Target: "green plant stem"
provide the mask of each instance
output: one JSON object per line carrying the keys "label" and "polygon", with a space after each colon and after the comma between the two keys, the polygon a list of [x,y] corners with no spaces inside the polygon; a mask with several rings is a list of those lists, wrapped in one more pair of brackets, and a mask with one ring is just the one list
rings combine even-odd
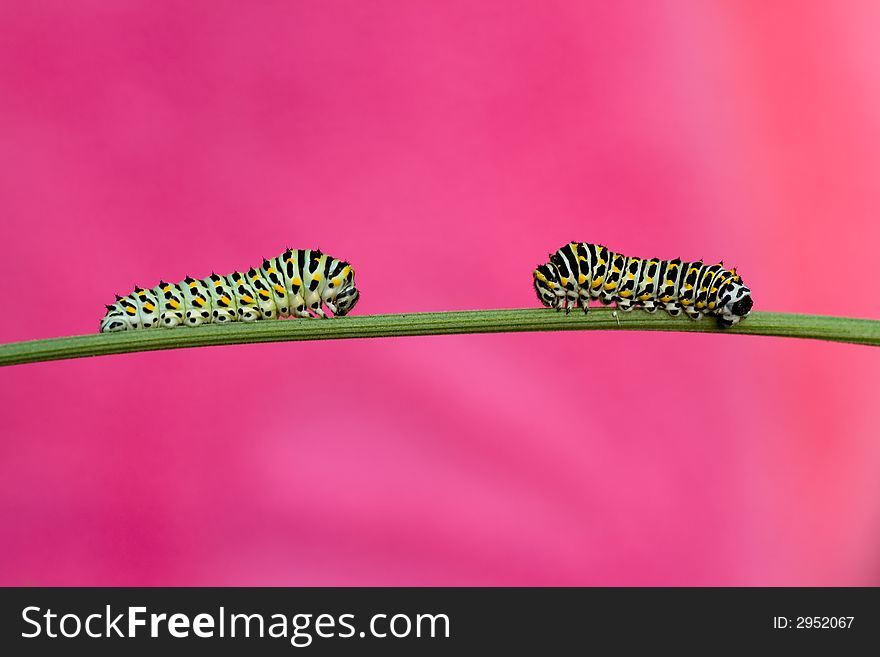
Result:
{"label": "green plant stem", "polygon": [[707,332],[731,335],[755,335],[806,338],[880,346],[880,321],[839,317],[763,312],[756,312],[732,329],[721,329],[711,317],[695,322],[683,316],[674,318],[662,313],[651,314],[641,311],[626,313],[608,308],[592,308],[586,316],[578,310],[570,314],[537,308],[354,316],[324,320],[263,321],[247,324],[211,325],[195,328],[140,330],[108,334],[95,334],[0,344],[0,366],[85,357],[145,351],[248,343],[457,334],[584,330],[625,330]]}

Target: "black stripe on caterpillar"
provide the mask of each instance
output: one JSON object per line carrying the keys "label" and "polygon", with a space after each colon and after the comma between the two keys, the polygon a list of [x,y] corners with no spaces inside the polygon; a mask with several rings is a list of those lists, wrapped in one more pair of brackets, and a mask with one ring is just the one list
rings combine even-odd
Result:
{"label": "black stripe on caterpillar", "polygon": [[753,305],[751,293],[735,270],[726,270],[722,264],[705,265],[702,261],[688,262],[630,257],[612,252],[602,245],[572,242],[549,254],[550,261],[537,267],[533,273],[535,291],[543,306],[566,310],[580,306],[586,313],[590,300],[598,300],[605,304],[615,303],[623,312],[641,307],[650,313],[662,308],[673,317],[683,312],[696,321],[706,315],[716,316],[723,327],[731,327],[748,315]]}
{"label": "black stripe on caterpillar", "polygon": [[234,272],[228,276],[212,275],[203,279],[194,279],[188,276],[180,283],[161,283],[150,290],[136,287],[132,293],[124,297],[117,296],[115,304],[106,305],[107,311],[100,324],[100,333],[161,327],[194,326],[211,323],[248,322],[284,317],[327,317],[323,305],[336,316],[343,316],[352,309],[359,299],[359,292],[354,284],[354,273],[351,264],[315,250],[288,250],[276,257],[264,260],[259,268],[251,268],[246,272]]}

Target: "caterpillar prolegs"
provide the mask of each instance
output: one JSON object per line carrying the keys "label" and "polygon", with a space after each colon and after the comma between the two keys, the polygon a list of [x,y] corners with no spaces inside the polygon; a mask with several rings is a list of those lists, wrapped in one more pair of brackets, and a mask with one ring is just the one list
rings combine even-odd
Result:
{"label": "caterpillar prolegs", "polygon": [[100,324],[100,333],[161,327],[194,326],[211,323],[248,322],[288,316],[303,317],[326,317],[325,306],[336,316],[346,315],[358,301],[359,293],[354,284],[354,273],[351,264],[315,250],[288,250],[277,257],[263,260],[261,266],[223,276],[213,274],[205,279],[194,279],[188,276],[180,284],[161,282],[151,290],[135,287],[132,293],[124,297],[116,296],[116,303],[106,306],[107,312]]}
{"label": "caterpillar prolegs", "polygon": [[662,308],[673,317],[683,312],[696,321],[706,315],[717,316],[722,327],[731,327],[747,316],[753,305],[751,293],[735,270],[726,270],[722,264],[705,265],[702,261],[689,262],[631,257],[612,252],[603,246],[587,243],[571,242],[550,255],[550,262],[539,266],[533,272],[535,290],[542,305],[569,312],[572,307],[581,306],[586,313],[590,300],[598,300],[605,304],[615,303],[622,312],[641,307],[651,313]]}

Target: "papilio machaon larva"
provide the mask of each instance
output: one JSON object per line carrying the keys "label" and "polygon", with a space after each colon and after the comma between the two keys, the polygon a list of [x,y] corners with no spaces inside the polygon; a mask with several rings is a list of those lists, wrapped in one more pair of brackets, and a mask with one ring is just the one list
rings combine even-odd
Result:
{"label": "papilio machaon larva", "polygon": [[717,316],[721,327],[731,327],[747,316],[753,305],[751,293],[735,270],[726,270],[722,264],[705,265],[702,261],[690,262],[629,257],[610,251],[604,246],[587,243],[571,242],[550,255],[550,262],[541,265],[533,271],[535,292],[543,305],[567,311],[580,305],[586,313],[590,300],[598,300],[605,304],[615,303],[623,312],[642,307],[650,313],[663,308],[672,316],[677,316],[683,311],[695,321],[705,315]]}
{"label": "papilio machaon larva", "polygon": [[354,282],[354,273],[351,264],[315,250],[287,250],[277,257],[264,260],[259,268],[251,268],[245,273],[235,272],[227,276],[213,275],[200,280],[189,277],[177,284],[161,282],[151,290],[137,287],[126,297],[116,297],[116,303],[106,306],[107,312],[101,321],[100,332],[108,332],[163,327],[171,328],[182,325],[193,326],[211,323],[248,322],[292,315],[296,317],[326,316],[322,303],[336,316],[348,314],[360,297]]}

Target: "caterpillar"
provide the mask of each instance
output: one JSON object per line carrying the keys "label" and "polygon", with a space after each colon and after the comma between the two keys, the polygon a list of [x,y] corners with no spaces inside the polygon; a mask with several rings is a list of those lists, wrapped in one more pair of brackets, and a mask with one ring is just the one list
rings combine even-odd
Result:
{"label": "caterpillar", "polygon": [[721,326],[731,328],[749,314],[753,305],[751,292],[734,269],[728,270],[721,264],[705,265],[702,261],[684,262],[678,258],[673,260],[647,259],[625,256],[611,251],[604,246],[587,243],[570,242],[549,255],[551,261],[537,267],[533,273],[535,292],[543,305],[568,312],[579,305],[587,312],[590,300],[598,300],[607,305],[613,302],[622,312],[641,307],[650,313],[662,308],[673,317],[683,312],[696,321],[706,315],[716,316]]}
{"label": "caterpillar", "polygon": [[145,289],[135,286],[134,291],[125,297],[116,296],[116,302],[106,306],[107,311],[100,324],[100,333],[161,327],[194,326],[211,323],[250,322],[292,315],[296,317],[326,317],[323,304],[336,316],[343,316],[352,309],[359,299],[359,292],[354,283],[354,271],[350,264],[316,250],[287,250],[276,258],[264,259],[259,267],[222,276],[213,273],[204,279],[194,279],[188,276],[180,284],[161,282],[155,288]]}

